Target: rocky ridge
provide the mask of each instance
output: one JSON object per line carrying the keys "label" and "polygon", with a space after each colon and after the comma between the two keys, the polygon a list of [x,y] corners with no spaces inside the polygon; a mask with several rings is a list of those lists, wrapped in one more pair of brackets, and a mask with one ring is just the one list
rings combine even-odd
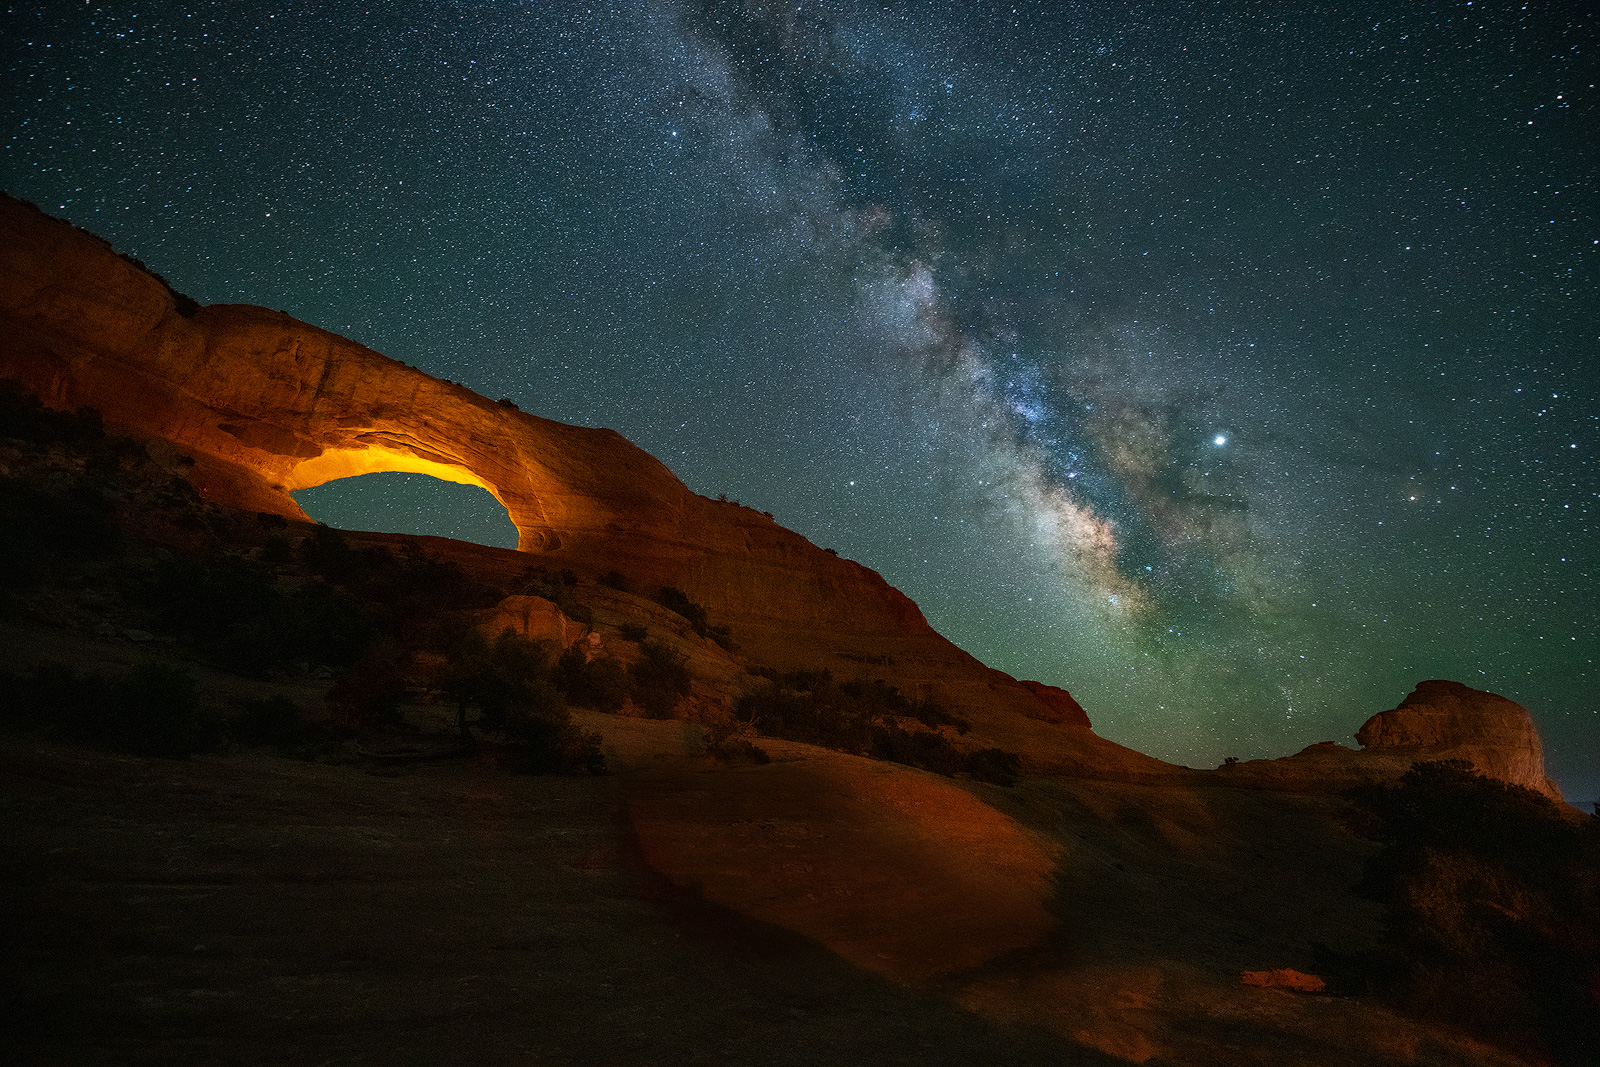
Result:
{"label": "rocky ridge", "polygon": [[[522,552],[591,577],[621,571],[639,588],[673,585],[732,628],[740,650],[733,657],[707,646],[700,687],[724,688],[749,664],[784,669],[829,667],[843,676],[869,671],[914,696],[941,700],[972,720],[972,742],[1020,752],[1029,771],[1125,780],[1187,782],[1209,773],[1175,767],[1099,738],[1081,706],[1066,691],[990,669],[934,632],[913,602],[868,568],[824,551],[759,511],[692,493],[666,466],[613,431],[560,424],[495,402],[276,311],[245,305],[198,306],[136,261],[118,255],[104,240],[0,194],[0,377],[13,378],[54,408],[94,407],[120,432],[169,443],[195,459],[186,475],[207,501],[306,521],[290,492],[344,477],[379,471],[410,471],[482,486],[502,502],[517,527]],[[1361,752],[1324,742],[1293,756],[1224,767],[1223,782],[1258,788],[1329,791],[1360,780],[1395,777],[1419,759],[1462,758],[1489,774],[1559,797],[1543,773],[1542,749],[1525,708],[1451,682],[1425,682],[1398,707],[1374,717],[1360,731]],[[550,604],[504,604],[500,613],[519,631],[569,644],[586,632]]]}

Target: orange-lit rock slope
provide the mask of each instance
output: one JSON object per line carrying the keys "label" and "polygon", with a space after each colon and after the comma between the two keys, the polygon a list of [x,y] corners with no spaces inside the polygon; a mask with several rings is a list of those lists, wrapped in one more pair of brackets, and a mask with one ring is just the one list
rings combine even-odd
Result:
{"label": "orange-lit rock slope", "polygon": [[369,471],[411,471],[484,487],[503,503],[519,531],[520,547],[548,564],[596,574],[619,570],[639,588],[673,584],[707,607],[714,622],[730,624],[746,658],[782,668],[828,666],[845,675],[870,672],[918,695],[941,697],[973,716],[983,741],[1025,753],[1034,764],[1115,776],[1161,776],[1175,769],[1094,736],[1077,702],[1060,689],[1018,681],[983,665],[932,631],[915,604],[868,568],[823,551],[758,511],[693,494],[663,464],[613,431],[566,425],[521,412],[275,311],[244,305],[197,307],[102,240],[17,200],[0,197],[0,376],[15,378],[55,408],[93,406],[116,428],[171,441],[195,457],[193,481],[209,500],[304,519],[290,492]]}

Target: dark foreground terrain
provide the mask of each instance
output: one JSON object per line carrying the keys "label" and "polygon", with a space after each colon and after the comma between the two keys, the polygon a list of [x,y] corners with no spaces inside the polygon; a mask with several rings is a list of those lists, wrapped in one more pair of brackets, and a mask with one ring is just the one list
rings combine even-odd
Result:
{"label": "dark foreground terrain", "polygon": [[0,835],[3,839],[4,1001],[9,1062],[47,1064],[558,1064],[1097,1063],[1110,1062],[1039,1029],[1001,1025],[857,969],[804,939],[724,911],[667,884],[637,863],[615,778],[514,776],[464,762],[386,770],[244,755],[169,761],[69,749],[0,738]]}

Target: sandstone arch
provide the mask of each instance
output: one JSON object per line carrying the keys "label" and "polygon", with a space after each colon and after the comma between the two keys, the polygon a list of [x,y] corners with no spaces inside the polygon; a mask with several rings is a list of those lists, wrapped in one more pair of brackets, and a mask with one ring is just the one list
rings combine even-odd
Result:
{"label": "sandstone arch", "polygon": [[16,378],[54,407],[94,406],[116,427],[174,443],[196,459],[192,480],[205,496],[234,506],[306,518],[289,493],[364,472],[409,471],[483,487],[502,503],[517,529],[520,550],[557,555],[562,566],[625,572],[639,584],[677,585],[756,641],[779,622],[789,644],[796,626],[806,627],[818,643],[857,649],[867,633],[893,638],[985,679],[995,676],[933,633],[914,604],[866,567],[828,555],[758,512],[691,493],[663,464],[613,431],[557,423],[498,403],[279,312],[246,305],[193,306],[140,264],[117,255],[105,241],[0,194],[0,376]]}
{"label": "sandstone arch", "polygon": [[1063,691],[1034,683],[1031,688],[981,663],[934,632],[914,603],[865,566],[831,555],[756,510],[698,496],[663,464],[613,431],[557,423],[490,400],[278,311],[244,305],[197,306],[102,240],[0,193],[0,377],[14,378],[54,408],[96,407],[120,431],[170,442],[196,460],[190,478],[205,497],[235,507],[306,519],[289,492],[359,473],[407,470],[484,487],[504,505],[518,531],[519,548],[593,577],[617,569],[640,588],[668,584],[682,589],[733,630],[745,657],[782,668],[828,665],[849,672],[864,664],[909,692],[936,697],[985,721],[984,742],[1028,754],[1032,763],[1124,777],[1168,777],[1175,769],[1092,735],[1082,709]]}
{"label": "sandstone arch", "polygon": [[491,547],[515,549],[519,535],[507,509],[480,481],[469,477],[442,477],[434,471],[398,470],[386,466],[379,470],[363,470],[351,475],[341,474],[290,492],[301,509],[313,519],[340,528],[407,535],[440,536]]}

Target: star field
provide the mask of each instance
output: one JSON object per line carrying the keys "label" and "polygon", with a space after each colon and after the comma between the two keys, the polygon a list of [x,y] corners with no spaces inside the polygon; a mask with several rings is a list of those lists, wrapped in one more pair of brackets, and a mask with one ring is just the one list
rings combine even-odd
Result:
{"label": "star field", "polygon": [[[1579,3],[1342,4],[1310,9],[1262,3],[948,5],[610,2],[239,5],[63,3],[5,13],[2,185],[144,260],[196,300],[270,305],[530,412],[622,431],[706,495],[724,493],[877,570],[914,598],[940,631],[994,667],[1069,687],[1105,736],[1181,764],[1278,754],[1349,734],[1424,678],[1450,677],[1527,704],[1542,730],[1552,775],[1575,801],[1600,797],[1596,512],[1600,504],[1600,237],[1596,12]],[[307,507],[341,525],[397,528],[434,504],[422,479],[326,485]]]}

